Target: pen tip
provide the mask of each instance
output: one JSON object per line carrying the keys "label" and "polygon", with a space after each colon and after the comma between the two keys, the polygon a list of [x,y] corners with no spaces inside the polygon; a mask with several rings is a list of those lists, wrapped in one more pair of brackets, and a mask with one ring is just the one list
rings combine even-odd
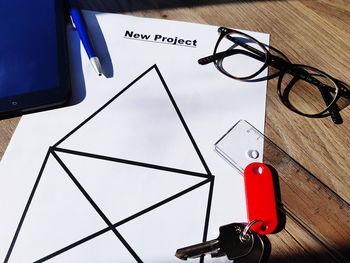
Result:
{"label": "pen tip", "polygon": [[102,68],[98,57],[92,57],[91,56],[90,61],[94,69],[99,76],[102,76]]}

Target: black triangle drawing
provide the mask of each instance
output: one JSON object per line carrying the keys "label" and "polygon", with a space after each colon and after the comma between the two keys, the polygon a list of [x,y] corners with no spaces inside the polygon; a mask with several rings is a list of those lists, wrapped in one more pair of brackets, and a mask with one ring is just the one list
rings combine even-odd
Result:
{"label": "black triangle drawing", "polygon": [[[30,214],[32,202],[35,202],[35,195],[44,174],[49,156],[53,156],[73,181],[80,191],[107,225],[106,227],[85,237],[62,248],[34,262],[43,262],[55,257],[62,256],[63,253],[67,253],[74,248],[80,247],[88,242],[97,238],[106,233],[113,233],[125,247],[136,262],[143,262],[124,237],[120,233],[117,229],[122,226],[151,212],[155,209],[165,205],[205,185],[209,185],[209,189],[206,198],[206,204],[202,237],[202,241],[206,240],[209,221],[211,201],[213,192],[214,178],[209,169],[180,111],[157,66],[153,65],[138,77],[120,92],[94,113],[54,145],[55,146],[49,148],[25,208],[5,258],[4,262],[9,262],[12,252],[16,250],[16,243],[20,238],[22,226],[25,225],[26,216]],[[126,159],[119,156],[114,156],[106,155],[92,151],[82,151],[78,148],[67,148],[74,144],[74,139],[75,135],[80,136],[79,132],[83,131],[89,124],[93,124],[96,119],[99,118],[101,113],[108,111],[108,107],[122,98],[133,85],[137,85],[138,81],[147,76],[151,72],[156,73],[165,92],[164,93],[171,103],[170,104],[181,124],[181,128],[184,130],[186,135],[185,140],[189,141],[193,151],[202,168],[198,170],[198,163],[193,170],[186,167],[177,167],[176,162],[164,165],[156,163],[148,162],[142,159]],[[136,213],[117,222],[113,222],[105,214],[76,178],[59,156],[63,154],[73,155],[107,162],[112,162],[125,165],[136,166],[141,169],[152,169],[157,172],[182,175],[185,177],[191,176],[196,177],[200,180],[197,184],[191,185],[187,188],[148,207]]]}
{"label": "black triangle drawing", "polygon": [[[114,157],[170,167],[202,173],[211,174],[186,124],[178,107],[157,66],[153,65],[110,100],[53,146],[61,148],[104,156]],[[166,148],[168,141],[174,140],[181,141],[181,145],[171,148]],[[186,155],[187,164],[183,164],[183,155]]]}

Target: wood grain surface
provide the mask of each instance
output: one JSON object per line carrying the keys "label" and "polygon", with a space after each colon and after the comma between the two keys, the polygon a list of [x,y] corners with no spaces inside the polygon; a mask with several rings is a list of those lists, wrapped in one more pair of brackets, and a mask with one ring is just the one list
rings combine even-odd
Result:
{"label": "wood grain surface", "polygon": [[[107,12],[125,13],[140,16],[194,22],[269,33],[271,45],[280,50],[294,63],[307,64],[318,68],[350,84],[350,0],[310,0],[290,1],[286,0],[264,1],[213,1],[176,0],[171,1],[149,0],[130,1],[124,0],[79,0],[80,6],[85,9]],[[265,135],[314,175],[349,205],[350,201],[350,106],[342,110],[343,124],[335,125],[330,118],[312,119],[302,117],[288,110],[279,100],[276,87],[277,79],[269,80],[268,87]],[[343,238],[343,244],[335,249],[317,241],[315,236],[302,230],[297,220],[289,220],[281,233],[269,236],[271,243],[271,262],[350,262],[350,236]],[[0,121],[0,157],[2,156],[20,118]],[[342,231],[343,222],[335,220],[335,231]],[[328,217],[333,215],[319,214],[320,217]],[[350,218],[345,221],[348,227]],[[341,256],[333,257],[334,253]]]}

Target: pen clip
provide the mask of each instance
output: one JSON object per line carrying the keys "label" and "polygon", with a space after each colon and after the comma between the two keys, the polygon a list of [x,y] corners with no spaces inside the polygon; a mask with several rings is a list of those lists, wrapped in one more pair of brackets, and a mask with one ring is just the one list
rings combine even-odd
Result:
{"label": "pen clip", "polygon": [[77,29],[73,19],[71,15],[69,15],[73,29],[76,30]]}

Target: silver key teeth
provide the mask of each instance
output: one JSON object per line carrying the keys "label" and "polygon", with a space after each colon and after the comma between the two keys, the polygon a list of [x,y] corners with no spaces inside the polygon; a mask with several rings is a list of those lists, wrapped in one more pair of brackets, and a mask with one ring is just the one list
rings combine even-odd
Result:
{"label": "silver key teeth", "polygon": [[175,254],[176,257],[183,260],[186,260],[190,258],[197,258],[204,255],[209,254],[213,257],[227,256],[229,260],[234,260],[238,258],[244,257],[250,253],[254,245],[254,236],[249,230],[247,233],[248,237],[246,240],[242,240],[241,235],[246,226],[244,224],[236,223],[225,225],[219,228],[220,233],[218,238],[212,240],[178,249]]}
{"label": "silver key teeth", "polygon": [[193,245],[178,249],[175,254],[176,257],[183,260],[187,260],[189,258],[197,258],[203,255],[204,255],[215,252],[219,249],[219,242],[217,239],[209,241]]}

